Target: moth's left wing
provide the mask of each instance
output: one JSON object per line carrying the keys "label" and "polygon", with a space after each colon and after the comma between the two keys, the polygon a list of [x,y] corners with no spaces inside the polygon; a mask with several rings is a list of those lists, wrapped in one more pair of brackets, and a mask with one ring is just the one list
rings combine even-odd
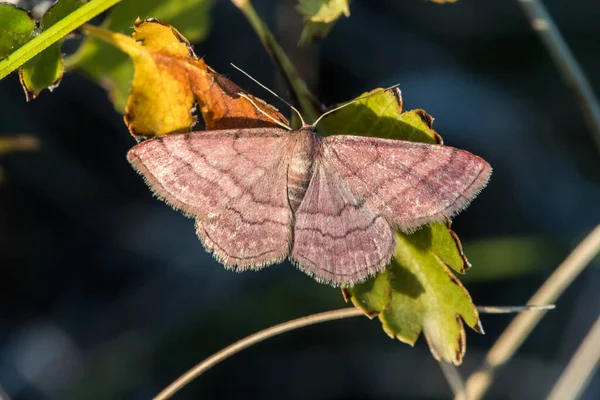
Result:
{"label": "moth's left wing", "polygon": [[330,170],[334,171],[354,195],[363,200],[373,209],[385,215],[387,219],[402,231],[410,232],[427,223],[441,221],[456,214],[467,206],[487,184],[491,173],[491,167],[485,160],[466,151],[447,146],[405,141],[353,136],[340,135],[326,137],[322,142],[322,158]]}

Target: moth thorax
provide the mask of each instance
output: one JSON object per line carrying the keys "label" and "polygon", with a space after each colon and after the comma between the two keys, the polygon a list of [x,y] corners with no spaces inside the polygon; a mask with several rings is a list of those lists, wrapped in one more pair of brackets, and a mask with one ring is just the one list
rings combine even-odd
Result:
{"label": "moth thorax", "polygon": [[304,197],[311,179],[316,141],[312,132],[301,132],[297,141],[291,161],[288,168],[288,199],[293,211],[297,210]]}

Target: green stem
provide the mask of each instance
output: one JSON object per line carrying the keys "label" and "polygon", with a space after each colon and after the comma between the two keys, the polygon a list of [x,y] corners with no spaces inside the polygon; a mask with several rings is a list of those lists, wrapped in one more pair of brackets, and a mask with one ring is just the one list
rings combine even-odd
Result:
{"label": "green stem", "polygon": [[258,15],[252,5],[250,0],[231,0],[242,12],[246,17],[258,36],[267,51],[274,61],[281,69],[295,97],[295,101],[300,108],[307,122],[311,123],[315,121],[320,113],[320,108],[318,103],[313,96],[292,63],[278,43],[273,35]]}
{"label": "green stem", "polygon": [[2,79],[54,43],[60,40],[65,36],[83,24],[122,0],[91,0],[64,18],[18,49],[0,62],[0,79]]}

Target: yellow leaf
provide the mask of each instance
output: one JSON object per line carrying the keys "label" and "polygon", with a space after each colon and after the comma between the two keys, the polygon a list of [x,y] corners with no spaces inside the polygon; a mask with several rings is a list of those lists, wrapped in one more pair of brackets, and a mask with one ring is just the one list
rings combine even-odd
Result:
{"label": "yellow leaf", "polygon": [[[219,129],[266,126],[275,126],[272,120],[259,111],[246,99],[238,95],[244,91],[227,79],[221,76],[196,57],[189,42],[174,28],[155,19],[143,21],[139,19],[135,22],[133,38],[92,26],[84,26],[84,32],[110,43],[129,55],[133,62],[135,71],[130,94],[127,103],[124,119],[133,137],[144,138],[189,131],[196,121],[192,113],[198,103],[207,129]],[[259,99],[249,96],[265,112],[281,122],[287,123],[286,119],[273,108]]]}

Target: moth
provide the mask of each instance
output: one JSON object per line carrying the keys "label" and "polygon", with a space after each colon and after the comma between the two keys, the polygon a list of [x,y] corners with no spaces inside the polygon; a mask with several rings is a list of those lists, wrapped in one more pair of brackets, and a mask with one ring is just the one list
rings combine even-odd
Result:
{"label": "moth", "polygon": [[426,224],[451,218],[466,207],[486,185],[492,169],[485,160],[466,151],[442,145],[347,135],[319,136],[312,124],[300,129],[266,128],[202,131],[163,136],[140,142],[127,153],[128,161],[143,177],[156,196],[195,220],[196,233],[206,248],[227,268],[237,271],[256,270],[288,259],[300,269],[320,282],[343,287],[352,286],[383,270],[390,261],[395,249],[395,229],[409,233]]}

